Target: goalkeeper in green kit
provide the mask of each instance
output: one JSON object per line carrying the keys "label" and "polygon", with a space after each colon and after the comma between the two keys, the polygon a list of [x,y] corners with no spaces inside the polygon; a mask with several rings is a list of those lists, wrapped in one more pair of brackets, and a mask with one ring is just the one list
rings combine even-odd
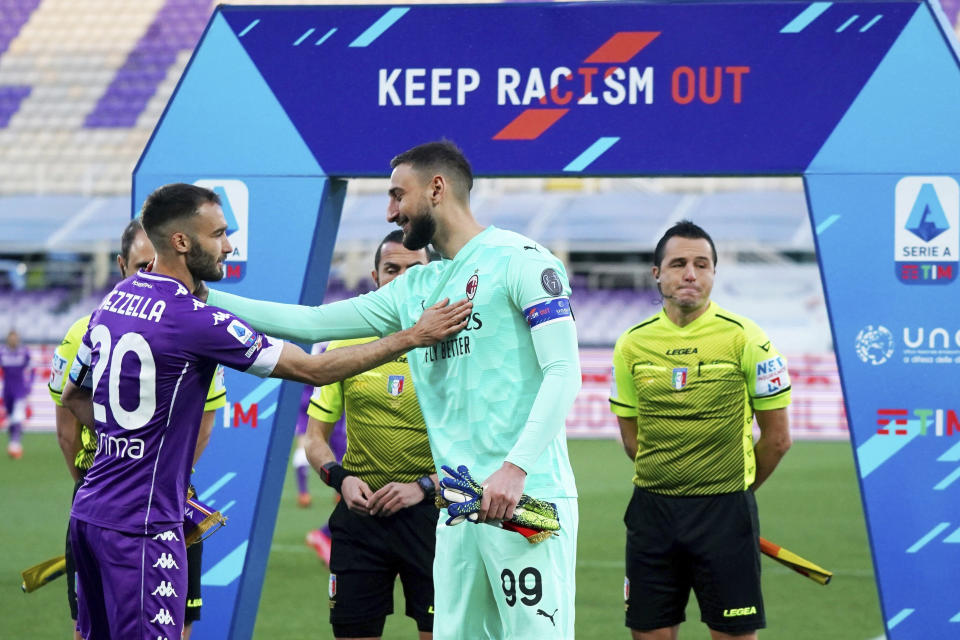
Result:
{"label": "goalkeeper in green kit", "polygon": [[470,164],[454,144],[444,141],[422,144],[392,159],[387,220],[402,227],[404,247],[416,250],[432,243],[444,259],[413,268],[378,290],[352,299],[316,308],[255,301],[215,291],[209,293],[210,303],[230,310],[264,333],[306,342],[389,334],[414,324],[425,308],[444,300],[471,299],[474,308],[464,331],[436,345],[411,351],[408,358],[437,470],[444,469],[441,492],[450,504],[449,515],[438,522],[434,577],[435,592],[434,639],[574,638],[575,556],[578,525],[577,494],[566,446],[565,417],[579,389],[581,377],[569,286],[563,263],[532,240],[518,234],[477,224],[468,205],[473,179]]}

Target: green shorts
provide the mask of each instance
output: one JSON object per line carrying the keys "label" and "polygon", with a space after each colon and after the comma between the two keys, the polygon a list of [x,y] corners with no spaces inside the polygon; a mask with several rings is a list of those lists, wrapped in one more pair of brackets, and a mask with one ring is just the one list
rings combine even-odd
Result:
{"label": "green shorts", "polygon": [[438,523],[434,567],[435,608],[433,640],[469,640],[517,638],[547,638],[565,640],[574,638],[575,604],[575,578],[578,512],[576,498],[552,499],[557,505],[561,527],[559,534],[539,544],[531,544],[520,534],[484,524],[463,523],[456,526],[446,526],[443,516]]}

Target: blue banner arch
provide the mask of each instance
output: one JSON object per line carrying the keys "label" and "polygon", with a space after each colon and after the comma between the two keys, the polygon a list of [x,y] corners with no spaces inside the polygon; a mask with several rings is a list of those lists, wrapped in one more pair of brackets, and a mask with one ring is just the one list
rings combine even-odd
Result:
{"label": "blue banner arch", "polygon": [[[447,136],[463,148],[480,176],[803,175],[831,320],[888,638],[954,637],[960,629],[960,602],[943,567],[960,561],[960,523],[952,493],[960,489],[960,409],[951,403],[952,370],[960,364],[960,298],[956,295],[960,230],[960,129],[949,126],[960,100],[960,68],[950,29],[934,1],[564,3],[477,5],[218,7],[133,174],[133,211],[153,188],[171,181],[200,182],[227,196],[236,251],[223,286],[244,295],[316,305],[322,298],[348,176],[387,176],[389,157],[420,142]],[[205,599],[210,609],[229,613],[229,621],[200,621],[197,632],[208,638],[251,638],[296,414],[298,388],[227,372],[232,407],[196,475],[202,496],[232,518],[205,559]]]}

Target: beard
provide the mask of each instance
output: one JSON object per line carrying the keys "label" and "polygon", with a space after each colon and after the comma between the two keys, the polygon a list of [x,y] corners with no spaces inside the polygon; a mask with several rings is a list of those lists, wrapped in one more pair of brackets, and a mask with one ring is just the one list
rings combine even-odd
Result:
{"label": "beard", "polygon": [[404,234],[402,244],[406,249],[416,251],[426,248],[431,241],[436,231],[436,222],[430,210],[429,204],[424,203],[417,211],[417,216],[410,220],[410,231]]}
{"label": "beard", "polygon": [[218,281],[223,278],[223,271],[222,266],[218,264],[219,256],[206,253],[195,239],[191,238],[191,245],[186,256],[186,266],[195,280]]}

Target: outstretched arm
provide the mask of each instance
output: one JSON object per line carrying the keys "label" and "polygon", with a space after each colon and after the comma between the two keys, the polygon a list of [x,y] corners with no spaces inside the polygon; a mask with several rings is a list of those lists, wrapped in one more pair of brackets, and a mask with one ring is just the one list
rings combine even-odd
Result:
{"label": "outstretched arm", "polygon": [[447,306],[448,299],[444,299],[424,312],[419,321],[409,329],[397,332],[374,342],[331,350],[315,355],[309,355],[292,343],[283,343],[283,350],[271,376],[294,380],[317,386],[322,386],[354,375],[385,363],[414,348],[429,346],[463,329],[473,304],[466,300]]}
{"label": "outstretched arm", "polygon": [[351,299],[315,307],[256,300],[211,289],[207,298],[209,304],[228,310],[247,322],[255,329],[263,333],[285,339],[312,343],[338,339],[365,337],[381,334],[358,312]]}

